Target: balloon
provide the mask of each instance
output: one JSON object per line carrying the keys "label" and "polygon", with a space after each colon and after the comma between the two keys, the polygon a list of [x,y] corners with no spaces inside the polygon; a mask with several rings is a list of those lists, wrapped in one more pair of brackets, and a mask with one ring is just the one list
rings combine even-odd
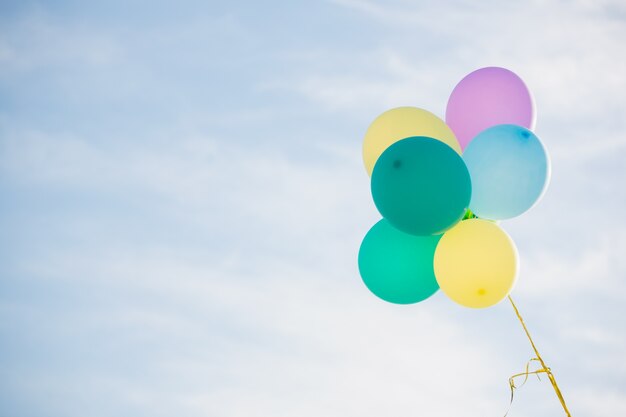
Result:
{"label": "balloon", "polygon": [[404,232],[416,235],[432,235],[441,234],[462,219],[469,205],[471,193],[471,184],[469,174],[462,158],[447,145],[435,139],[426,137],[412,137],[397,142],[390,146],[379,158],[372,173],[371,184],[372,195],[377,209],[393,226]]}
{"label": "balloon", "polygon": [[453,90],[447,104],[445,121],[455,134],[463,150],[479,132],[492,126],[502,124],[514,124],[533,129],[535,122],[535,113],[534,102],[528,89],[522,80],[514,73],[506,69],[497,67],[488,67],[474,71],[461,80]]}
{"label": "balloon", "polygon": [[360,247],[358,258],[359,271],[366,286],[378,297],[388,302],[400,304],[408,304],[422,301],[434,294],[438,289],[433,269],[433,258],[440,236],[413,236],[400,231],[391,226],[386,220],[382,219],[369,230]]}
{"label": "balloon", "polygon": [[461,148],[452,131],[440,118],[425,110],[413,107],[401,107],[389,110],[383,113],[372,122],[366,133],[363,144],[363,158],[367,172],[371,176],[375,164],[380,155],[392,144],[407,137],[424,136],[435,138],[447,144],[460,154]]}
{"label": "balloon", "polygon": [[472,192],[470,208],[478,217],[490,219],[508,219],[519,215],[531,208],[540,198],[547,187],[550,175],[550,165],[549,158],[543,145],[537,136],[525,128],[514,125],[498,125],[481,132],[467,147],[463,156],[470,174],[472,183]]}
{"label": "balloon", "polygon": [[444,234],[437,247],[434,259],[434,268],[437,281],[442,291],[450,298],[457,303],[467,307],[480,308],[488,307],[498,303],[510,293],[516,281],[518,273],[518,257],[517,250],[511,238],[495,223],[487,220],[477,219],[471,219],[463,221]]}

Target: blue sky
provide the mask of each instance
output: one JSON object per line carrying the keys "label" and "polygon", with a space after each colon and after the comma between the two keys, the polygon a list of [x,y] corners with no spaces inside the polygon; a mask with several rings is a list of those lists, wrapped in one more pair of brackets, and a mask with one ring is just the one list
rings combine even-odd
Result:
{"label": "blue sky", "polygon": [[[498,65],[514,70],[528,83],[537,103],[537,132],[550,152],[553,164],[552,182],[542,202],[523,216],[502,224],[518,244],[522,269],[514,296],[574,415],[601,417],[626,414],[625,238],[626,94],[626,10],[621,1],[437,2],[339,0],[312,2],[73,2],[0,2],[0,248],[0,414],[8,416],[150,416],[271,417],[417,415],[502,416],[508,405],[508,376],[520,371],[533,354],[508,304],[478,311],[457,306],[441,294],[412,307],[386,304],[369,293],[358,276],[356,257],[362,236],[378,220],[359,152],[367,125],[382,111],[405,104],[425,108],[441,116],[452,88],[464,75],[481,66]],[[510,417],[553,417],[562,413],[546,379],[530,381],[517,395]]]}

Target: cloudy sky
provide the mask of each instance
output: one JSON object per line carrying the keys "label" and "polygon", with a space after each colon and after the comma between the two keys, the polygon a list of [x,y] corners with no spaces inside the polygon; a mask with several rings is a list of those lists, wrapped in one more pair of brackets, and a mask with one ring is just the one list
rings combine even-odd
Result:
{"label": "cloudy sky", "polygon": [[[148,416],[264,417],[503,416],[509,404],[508,376],[521,371],[533,353],[508,303],[483,310],[461,308],[440,293],[422,303],[406,306],[389,305],[371,295],[359,279],[356,260],[360,239],[379,218],[370,197],[368,177],[361,163],[361,141],[368,124],[382,111],[401,105],[423,107],[442,117],[450,91],[466,73],[491,64],[515,70],[527,83],[537,103],[537,132],[551,153],[553,180],[541,203],[519,218],[502,224],[519,246],[522,273],[513,294],[547,363],[552,367],[574,416],[604,417],[626,415],[626,215],[626,76],[626,8],[621,0],[471,1],[348,0],[281,2],[65,1],[0,1],[0,415],[21,417]],[[552,417],[564,414],[547,380],[531,380],[516,394],[510,417]]]}

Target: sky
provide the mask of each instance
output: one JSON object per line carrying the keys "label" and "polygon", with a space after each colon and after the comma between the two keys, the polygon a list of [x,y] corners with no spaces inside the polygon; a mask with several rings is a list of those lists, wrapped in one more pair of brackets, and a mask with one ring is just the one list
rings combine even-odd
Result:
{"label": "sky", "polygon": [[[443,118],[448,96],[461,77],[482,66],[503,66],[519,74],[533,93],[537,109],[537,133],[550,153],[553,177],[543,200],[523,216],[500,224],[513,238],[520,253],[520,277],[512,294],[542,355],[555,374],[573,416],[626,416],[626,216],[626,116],[626,6],[619,0],[472,1],[344,0],[283,2],[145,1],[3,1],[0,9],[0,415],[20,417],[180,416],[235,417],[503,416],[509,406],[508,377],[521,371],[534,353],[507,302],[479,311],[458,306],[440,292],[422,303],[404,306],[385,303],[369,293],[360,279],[356,259],[362,237],[380,217],[371,200],[368,177],[361,161],[361,141],[370,122],[383,111],[403,105],[425,108]],[[516,393],[510,417],[552,417],[564,414],[547,379],[532,379]]]}

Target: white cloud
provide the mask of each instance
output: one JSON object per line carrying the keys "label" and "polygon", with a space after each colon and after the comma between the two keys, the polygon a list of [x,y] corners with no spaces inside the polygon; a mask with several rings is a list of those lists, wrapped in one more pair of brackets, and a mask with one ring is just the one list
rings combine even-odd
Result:
{"label": "white cloud", "polygon": [[[416,408],[435,416],[455,414],[481,415],[500,412],[506,405],[506,376],[488,338],[481,342],[446,315],[450,304],[441,297],[421,306],[402,308],[378,301],[360,284],[354,262],[361,232],[376,218],[367,193],[353,190],[355,181],[368,182],[357,156],[350,162],[343,148],[330,147],[326,165],[297,164],[282,155],[260,153],[197,138],[178,141],[158,149],[99,149],[80,139],[27,133],[5,141],[3,174],[27,185],[112,193],[156,193],[173,208],[166,221],[180,222],[180,212],[195,214],[184,221],[215,227],[209,213],[196,212],[217,197],[235,217],[252,216],[255,229],[265,234],[281,230],[272,246],[247,253],[234,246],[205,254],[196,246],[174,248],[161,241],[144,242],[140,247],[106,231],[106,224],[87,226],[79,218],[66,225],[79,235],[92,236],[80,249],[70,243],[48,249],[33,262],[29,259],[19,262],[16,271],[44,282],[81,290],[94,304],[77,315],[54,313],[48,326],[76,329],[65,337],[75,341],[78,334],[91,336],[71,351],[80,358],[88,349],[111,364],[110,369],[93,380],[89,396],[97,403],[102,401],[99,392],[110,392],[115,404],[133,404],[147,411],[156,401],[163,410],[188,410],[189,414],[245,415],[255,412],[274,415],[326,413],[330,415],[400,413]],[[120,348],[138,359],[146,343],[159,345],[136,363],[141,370],[149,362],[170,384],[136,379],[125,374]],[[49,392],[62,399],[78,391],[80,376],[65,375],[60,377],[64,389],[22,381],[16,386]],[[467,383],[452,402],[447,400],[460,375]],[[126,294],[136,294],[122,304],[95,301]],[[120,340],[102,342],[95,329]],[[232,187],[232,176],[248,186]],[[38,370],[29,370],[28,378],[39,378]],[[357,206],[370,207],[362,213],[354,213]],[[196,195],[201,188],[211,191],[205,195]],[[36,316],[46,311],[36,306]],[[253,210],[245,205],[255,200]],[[265,239],[252,237],[260,245]]]}
{"label": "white cloud", "polygon": [[626,403],[621,392],[614,390],[600,390],[586,389],[574,393],[575,400],[579,407],[579,412],[600,417],[609,417],[626,413]]}
{"label": "white cloud", "polygon": [[23,19],[11,22],[3,28],[3,35],[0,61],[3,65],[3,71],[35,71],[43,68],[53,70],[67,65],[93,67],[119,65],[125,58],[125,52],[122,41],[106,33],[98,33],[95,29],[79,25],[67,27],[54,22],[52,18],[41,10]]}
{"label": "white cloud", "polygon": [[[591,13],[589,3],[569,4],[554,2],[473,4],[460,2],[440,3],[427,8],[413,3],[399,2],[385,3],[355,0],[343,0],[333,2],[377,19],[399,30],[380,31],[379,44],[387,45],[382,54],[377,47],[371,48],[368,59],[363,59],[353,66],[340,66],[335,70],[341,76],[331,75],[323,77],[313,74],[303,74],[302,83],[295,88],[310,98],[333,108],[384,106],[393,107],[407,103],[435,105],[431,110],[438,114],[445,106],[447,95],[461,78],[470,71],[483,66],[496,65],[508,67],[520,74],[538,99],[538,127],[557,122],[584,120],[587,124],[607,116],[618,117],[619,109],[625,105],[624,94],[614,94],[626,91],[626,81],[622,75],[626,70],[626,59],[621,52],[625,30],[621,22],[608,19],[599,6]],[[357,74],[387,67],[386,74],[362,78]]]}
{"label": "white cloud", "polygon": [[[249,415],[255,413],[266,415],[312,415],[324,412],[330,415],[400,413],[413,408],[437,417],[458,413],[477,415],[497,413],[506,405],[506,383],[499,370],[502,365],[487,341],[472,340],[472,335],[442,314],[447,305],[439,305],[443,299],[429,301],[429,305],[401,308],[380,302],[368,294],[355,277],[321,277],[319,272],[281,259],[259,267],[254,275],[241,276],[237,271],[208,261],[191,261],[183,255],[171,253],[124,256],[103,252],[87,255],[84,251],[80,260],[68,252],[39,263],[38,276],[52,278],[82,288],[88,298],[93,297],[88,289],[94,287],[100,295],[135,294],[132,310],[126,304],[96,304],[62,326],[71,326],[76,334],[93,335],[90,342],[70,349],[79,358],[88,350],[109,362],[109,371],[92,382],[87,397],[102,403],[98,390],[109,392],[112,386],[106,381],[118,381],[124,389],[111,392],[115,402],[159,403],[162,410],[188,409],[189,415]],[[134,359],[139,371],[149,365],[160,379],[137,381],[123,371],[124,355]],[[73,395],[79,387],[70,373],[57,381],[67,389],[53,391],[62,398]],[[503,396],[479,401],[495,386],[500,386]],[[48,323],[51,331],[57,331],[58,320],[54,315]],[[159,346],[142,356],[141,348],[153,343]],[[34,385],[45,393],[54,390],[43,383]],[[96,332],[115,338],[104,342]],[[32,370],[28,376],[36,379],[40,371]],[[459,378],[467,382],[458,390]],[[494,368],[484,369],[484,363],[493,364]]]}

